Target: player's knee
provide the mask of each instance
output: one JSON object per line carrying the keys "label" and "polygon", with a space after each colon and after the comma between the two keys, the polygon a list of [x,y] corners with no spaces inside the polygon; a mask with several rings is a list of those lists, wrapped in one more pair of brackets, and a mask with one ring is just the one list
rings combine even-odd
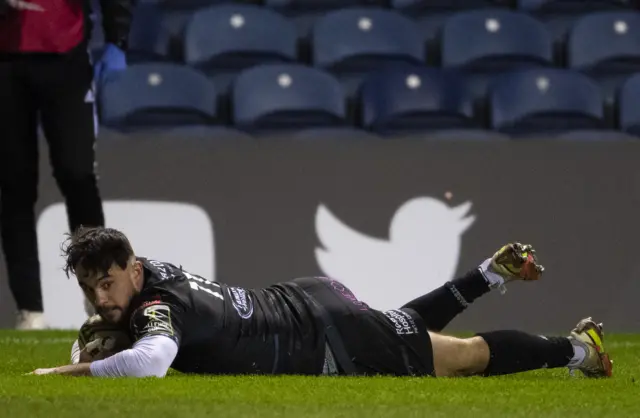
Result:
{"label": "player's knee", "polygon": [[479,337],[465,339],[443,336],[435,334],[436,338],[432,335],[432,343],[435,339],[433,346],[435,372],[437,377],[452,377],[471,376],[480,373],[486,368],[486,364],[488,360],[488,349],[483,339]]}
{"label": "player's knee", "polygon": [[473,337],[471,338],[463,339],[461,349],[461,358],[457,366],[456,375],[459,376],[470,376],[477,375],[483,372],[486,368],[490,355],[488,347],[485,341],[480,337]]}

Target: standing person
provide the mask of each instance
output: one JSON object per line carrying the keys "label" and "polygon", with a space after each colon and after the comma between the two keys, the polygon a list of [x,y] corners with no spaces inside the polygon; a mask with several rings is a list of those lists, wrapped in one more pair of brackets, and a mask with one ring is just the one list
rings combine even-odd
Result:
{"label": "standing person", "polygon": [[103,55],[93,68],[87,49],[91,28],[89,0],[0,0],[0,127],[2,134],[0,144],[0,234],[8,272],[9,284],[18,308],[17,329],[44,329],[43,310],[34,207],[37,200],[38,174],[38,126],[41,126],[48,144],[54,176],[66,203],[69,226],[72,232],[81,225],[104,226],[103,207],[97,183],[95,153],[97,122],[94,107],[94,68],[99,79],[112,71],[126,67],[125,53],[131,18],[132,0],[100,0],[106,44]]}

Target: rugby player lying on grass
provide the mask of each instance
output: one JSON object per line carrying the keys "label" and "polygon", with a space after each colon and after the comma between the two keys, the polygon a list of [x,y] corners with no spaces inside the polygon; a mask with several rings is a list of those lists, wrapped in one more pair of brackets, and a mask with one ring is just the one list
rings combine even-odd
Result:
{"label": "rugby player lying on grass", "polygon": [[79,229],[67,242],[64,249],[67,274],[75,274],[84,293],[105,322],[121,326],[134,342],[133,346],[101,360],[38,370],[32,373],[109,377],[164,377],[170,367],[182,372],[208,374],[402,375],[450,377],[479,375],[488,376],[510,374],[536,369],[565,367],[581,371],[590,378],[611,376],[612,364],[604,350],[602,327],[589,318],[581,320],[568,337],[539,336],[511,330],[486,332],[464,340],[439,333],[452,319],[482,295],[511,281],[539,279],[544,268],[538,264],[533,248],[519,244],[506,245],[479,266],[463,276],[394,310],[383,312],[368,307],[339,282],[328,278],[301,278],[260,289],[248,290],[205,280],[171,264],[137,257],[125,235],[113,228]]}

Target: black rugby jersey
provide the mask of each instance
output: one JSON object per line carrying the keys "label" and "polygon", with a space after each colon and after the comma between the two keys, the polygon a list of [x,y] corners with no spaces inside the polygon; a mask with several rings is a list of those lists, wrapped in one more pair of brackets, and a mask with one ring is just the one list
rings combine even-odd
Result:
{"label": "black rugby jersey", "polygon": [[324,336],[321,325],[314,318],[312,311],[302,295],[285,282],[261,289],[245,289],[207,280],[168,263],[138,257],[144,266],[145,280],[141,293],[131,302],[129,324],[134,342],[148,335],[165,335],[175,340],[179,347],[178,354],[171,367],[184,373],[249,374],[321,374],[324,358]]}

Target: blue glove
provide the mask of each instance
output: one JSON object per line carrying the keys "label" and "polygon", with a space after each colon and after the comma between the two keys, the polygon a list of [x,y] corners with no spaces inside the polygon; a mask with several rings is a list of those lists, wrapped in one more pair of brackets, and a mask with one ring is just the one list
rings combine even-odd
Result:
{"label": "blue glove", "polygon": [[94,65],[94,79],[97,86],[101,85],[109,77],[118,72],[126,69],[127,65],[125,52],[117,46],[108,42],[104,48],[101,57]]}

